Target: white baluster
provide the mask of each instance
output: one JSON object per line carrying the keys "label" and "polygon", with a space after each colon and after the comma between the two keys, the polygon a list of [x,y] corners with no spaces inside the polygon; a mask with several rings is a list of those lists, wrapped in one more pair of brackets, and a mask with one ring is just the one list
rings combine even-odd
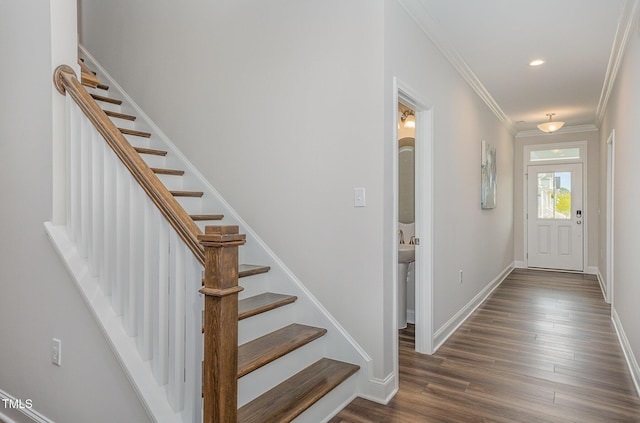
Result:
{"label": "white baluster", "polygon": [[159,261],[157,288],[154,295],[157,295],[153,303],[154,308],[153,313],[154,318],[153,329],[153,369],[154,375],[158,383],[162,385],[166,384],[168,379],[167,365],[169,352],[168,353],[169,289],[169,271],[170,239],[169,234],[170,228],[168,223],[165,219],[161,219],[160,226],[158,233],[158,263]]}
{"label": "white baluster", "polygon": [[137,335],[137,325],[138,309],[141,305],[140,304],[141,287],[143,282],[144,248],[144,244],[143,240],[144,236],[144,206],[143,202],[146,195],[138,184],[133,178],[129,178],[129,200],[128,204],[129,212],[129,264],[128,269],[129,273],[128,277],[129,283],[125,293],[125,309],[123,314],[126,331],[129,336],[134,337]]}
{"label": "white baluster", "polygon": [[202,371],[203,349],[203,337],[201,332],[203,324],[202,320],[203,298],[198,292],[202,284],[202,275],[203,267],[193,254],[189,254],[186,265],[186,281],[185,310],[186,314],[185,353],[185,407],[184,412],[189,415],[184,417],[184,421],[198,422],[202,421]]}
{"label": "white baluster", "polygon": [[67,209],[67,225],[69,238],[74,241],[77,241],[79,228],[80,216],[80,142],[82,120],[84,117],[78,107],[73,101],[70,96],[67,96],[70,130],[70,136],[68,148],[68,161],[69,165],[68,176],[68,189],[69,201]]}
{"label": "white baluster", "polygon": [[144,204],[144,276],[142,281],[140,294],[142,299],[142,306],[138,311],[138,336],[136,340],[138,349],[142,357],[147,360],[152,358],[153,354],[153,310],[152,301],[157,297],[157,293],[152,291],[157,290],[159,270],[159,263],[158,242],[159,238],[158,229],[160,226],[160,213],[152,202],[146,197]]}
{"label": "white baluster", "polygon": [[184,350],[185,300],[185,248],[184,244],[175,231],[171,231],[170,237],[171,251],[170,284],[169,313],[169,354],[168,391],[169,401],[174,411],[182,410],[184,403]]}
{"label": "white baluster", "polygon": [[129,283],[129,238],[130,234],[129,215],[129,200],[130,176],[125,168],[118,163],[116,175],[117,182],[116,203],[117,210],[116,221],[116,278],[114,288],[112,295],[112,304],[115,310],[118,315],[123,315],[125,309],[125,305]]}
{"label": "white baluster", "polygon": [[78,245],[78,250],[81,257],[88,258],[90,223],[90,190],[91,178],[90,165],[91,153],[89,138],[92,127],[88,120],[83,119],[81,127],[80,148],[80,219]]}
{"label": "white baluster", "polygon": [[117,158],[109,146],[104,142],[104,175],[103,179],[104,187],[104,219],[103,252],[104,272],[100,282],[104,295],[112,295],[114,288],[116,277],[116,252],[117,246],[116,242],[117,208],[117,200],[116,189],[117,185],[116,162]]}
{"label": "white baluster", "polygon": [[91,268],[93,271],[93,276],[104,276],[104,270],[103,252],[104,234],[104,185],[103,180],[104,176],[103,159],[104,149],[105,143],[101,135],[93,128],[91,135],[91,152],[92,156],[91,163],[91,169],[92,174],[91,179],[92,184],[91,188],[92,196],[92,214],[91,219],[92,229],[91,239],[92,241],[90,259]]}

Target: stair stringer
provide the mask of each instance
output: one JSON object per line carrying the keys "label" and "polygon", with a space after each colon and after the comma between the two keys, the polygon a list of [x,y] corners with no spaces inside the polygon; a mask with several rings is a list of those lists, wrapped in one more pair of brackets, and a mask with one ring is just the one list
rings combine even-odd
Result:
{"label": "stair stringer", "polygon": [[[110,86],[110,93],[116,93],[123,101],[122,110],[130,112],[138,117],[134,125],[135,129],[150,131],[153,135],[150,140],[151,148],[160,148],[169,152],[167,167],[178,167],[186,171],[181,188],[203,191],[205,195],[200,201],[200,210],[224,214],[224,221],[215,224],[238,225],[241,233],[245,233],[247,242],[240,250],[240,262],[267,265],[271,267],[270,273],[251,277],[256,281],[239,281],[246,290],[240,293],[241,299],[259,292],[270,291],[298,296],[297,302],[286,307],[288,315],[298,323],[327,328],[328,332],[325,336],[305,347],[304,352],[282,358],[239,380],[239,406],[256,396],[257,387],[272,387],[312,362],[316,356],[323,356],[359,365],[361,369],[341,386],[300,416],[296,421],[326,421],[357,396],[385,404],[397,391],[397,375],[393,374],[383,380],[373,376],[372,360],[353,338],[227,202],[211,184],[195,167],[83,46],[79,46],[81,55],[89,62],[103,82]],[[240,338],[254,338],[280,326],[286,317],[274,317],[272,327],[266,314],[258,317],[260,324],[251,324],[251,318],[240,322]]]}

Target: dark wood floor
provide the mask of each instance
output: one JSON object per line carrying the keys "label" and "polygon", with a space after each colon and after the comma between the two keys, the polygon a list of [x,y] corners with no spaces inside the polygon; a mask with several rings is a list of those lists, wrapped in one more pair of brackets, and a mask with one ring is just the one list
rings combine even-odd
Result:
{"label": "dark wood floor", "polygon": [[385,406],[358,398],[332,419],[329,423],[401,422],[640,422],[640,401],[636,392],[610,319],[610,308],[603,299],[597,280],[593,276],[516,269],[487,300],[433,356],[415,353],[413,326],[400,332],[400,388],[396,396]]}

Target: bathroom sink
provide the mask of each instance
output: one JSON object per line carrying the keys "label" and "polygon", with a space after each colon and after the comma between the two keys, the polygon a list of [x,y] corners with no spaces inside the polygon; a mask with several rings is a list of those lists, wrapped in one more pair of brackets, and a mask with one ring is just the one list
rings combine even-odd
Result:
{"label": "bathroom sink", "polygon": [[415,245],[409,244],[398,244],[398,263],[408,263],[415,260]]}

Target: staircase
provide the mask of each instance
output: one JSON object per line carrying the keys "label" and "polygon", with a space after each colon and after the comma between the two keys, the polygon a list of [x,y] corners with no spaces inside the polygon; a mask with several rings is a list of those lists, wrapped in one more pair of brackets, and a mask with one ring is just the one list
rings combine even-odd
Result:
{"label": "staircase", "polygon": [[[210,225],[218,223],[224,228],[240,227],[246,234],[246,244],[239,249],[236,276],[242,286],[237,293],[237,349],[236,398],[238,422],[253,422],[326,421],[356,395],[362,374],[359,370],[366,362],[366,356],[322,307],[175,147],[127,96],[86,51],[81,50],[82,84],[93,99],[189,217],[190,221],[200,229],[204,255],[208,254],[205,239],[212,230]],[[125,330],[138,347],[139,358],[130,358],[130,350],[123,354],[117,340],[112,342],[117,353],[126,356],[121,360],[126,368],[138,366],[141,361],[151,368],[158,390],[167,392],[167,401],[174,413],[169,418],[166,411],[154,412],[157,395],[146,395],[148,381],[137,384],[134,369],[127,369],[154,420],[184,422],[235,421],[236,418],[207,416],[208,410],[224,407],[209,402],[218,401],[224,394],[204,392],[204,416],[201,409],[202,402],[190,397],[191,387],[172,387],[172,383],[180,385],[183,372],[185,381],[201,379],[189,372],[202,372],[197,356],[203,343],[201,339],[192,342],[195,347],[170,347],[184,364],[184,370],[178,364],[167,370],[156,370],[166,359],[156,360],[154,353],[157,341],[146,335],[143,318],[127,317],[127,304],[141,300],[140,288],[110,287],[108,283],[97,281],[105,298],[111,302],[116,314],[121,314]],[[184,334],[179,326],[168,339],[189,338],[190,304],[202,302],[187,299]],[[198,324],[205,337],[205,353],[207,349],[208,316]],[[203,292],[208,301],[207,281],[209,277],[208,266],[203,273]],[[92,264],[90,239],[87,267],[102,268],[99,263]],[[196,292],[191,292],[187,281],[184,295],[200,297]],[[218,338],[236,330],[231,327],[219,331]],[[132,292],[128,298],[125,291],[123,302],[117,295],[120,289]],[[51,237],[55,245],[60,236],[51,228]],[[168,267],[181,267],[183,262],[196,261],[191,257]],[[131,255],[135,250],[134,241],[130,241]],[[127,329],[128,320],[137,320],[129,325],[134,329]],[[67,232],[74,233],[82,230],[70,228]],[[145,313],[134,310],[128,312],[137,315]],[[138,210],[147,211],[147,206],[139,206]],[[101,272],[95,269],[94,273],[100,279]],[[208,387],[210,381],[204,380],[202,385]],[[135,226],[132,220],[129,224],[130,231]],[[222,391],[236,391],[226,386]],[[193,389],[193,396],[199,396],[197,389]],[[62,252],[63,260],[71,261]],[[225,362],[215,364],[225,368]],[[204,374],[209,375],[206,364]],[[107,200],[101,205],[108,207]]]}

